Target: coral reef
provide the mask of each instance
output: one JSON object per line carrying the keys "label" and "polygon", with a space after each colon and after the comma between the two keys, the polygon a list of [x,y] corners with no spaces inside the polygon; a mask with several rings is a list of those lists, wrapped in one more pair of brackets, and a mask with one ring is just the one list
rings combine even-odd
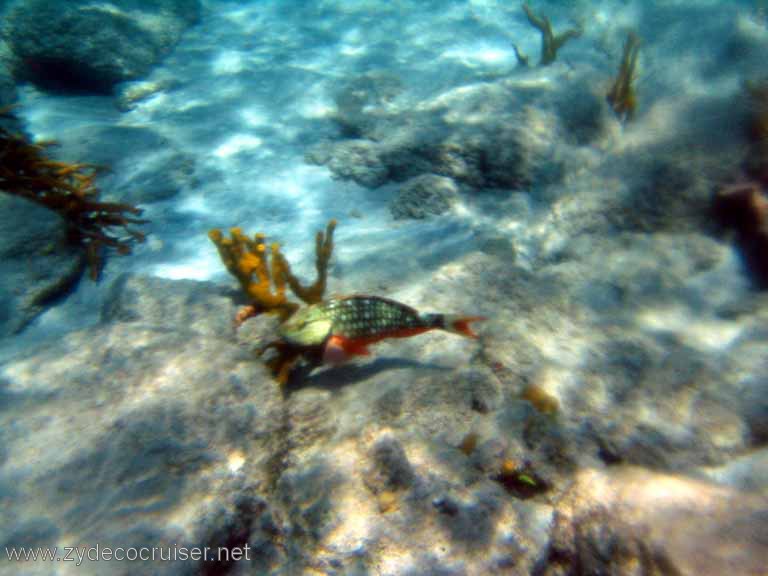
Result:
{"label": "coral reef", "polygon": [[625,42],[618,74],[605,98],[611,106],[618,118],[622,121],[627,121],[633,118],[636,110],[637,100],[634,85],[634,81],[636,77],[636,69],[640,43],[640,39],[634,32],[630,31]]}
{"label": "coral reef", "polygon": [[[299,304],[287,300],[286,286],[301,300],[309,305],[322,301],[327,282],[327,271],[333,248],[333,237],[336,221],[330,220],[325,232],[318,232],[316,238],[316,262],[317,278],[312,284],[304,286],[292,272],[289,263],[282,254],[278,243],[274,243],[267,249],[265,235],[258,233],[251,239],[238,228],[231,228],[229,238],[224,237],[219,229],[210,230],[209,237],[216,246],[227,269],[238,281],[251,303],[239,312],[236,319],[238,325],[249,318],[262,313],[276,314],[281,322],[287,320],[299,308]],[[266,360],[267,366],[280,384],[285,384],[292,368],[305,352],[281,341],[272,341],[257,351],[260,356],[271,350],[275,351],[274,355]]]}
{"label": "coral reef", "polygon": [[[541,55],[539,65],[544,66],[550,65],[555,61],[558,51],[568,40],[580,37],[583,30],[576,28],[567,30],[561,34],[555,35],[548,17],[535,15],[529,6],[524,3],[522,7],[530,24],[540,31],[542,38]],[[518,61],[527,63],[527,58],[521,56],[518,50],[516,49]]]}
{"label": "coral reef", "polygon": [[[86,252],[92,279],[97,280],[103,267],[103,253],[105,248],[113,248],[120,254],[130,254],[134,242],[142,242],[146,235],[130,226],[148,222],[137,217],[143,212],[131,204],[98,201],[99,191],[94,182],[98,167],[87,164],[71,164],[53,160],[45,152],[53,143],[31,143],[24,137],[0,127],[0,153],[2,157],[0,168],[0,190],[41,205],[57,213],[67,222],[69,241],[82,245]],[[11,111],[7,108],[0,111],[0,116],[9,116]],[[112,229],[121,229],[126,236],[119,235]]]}

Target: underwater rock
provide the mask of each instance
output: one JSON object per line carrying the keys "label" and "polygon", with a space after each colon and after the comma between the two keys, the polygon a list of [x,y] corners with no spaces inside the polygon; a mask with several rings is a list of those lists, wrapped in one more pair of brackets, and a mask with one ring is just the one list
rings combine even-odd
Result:
{"label": "underwater rock", "polygon": [[762,448],[745,454],[730,461],[723,466],[712,468],[705,468],[701,470],[705,476],[720,485],[741,491],[768,496],[768,449]]}
{"label": "underwater rock", "polygon": [[[419,133],[402,134],[399,130],[382,142],[363,140],[344,141],[333,144],[326,143],[310,151],[306,157],[309,162],[328,166],[335,178],[354,181],[365,187],[376,188],[390,181],[398,182],[429,174],[443,176],[476,188],[501,188],[520,189],[529,186],[534,179],[546,175],[535,171],[534,165],[543,166],[547,164],[537,159],[534,163],[532,149],[521,130],[515,129],[498,129],[492,133],[479,133],[476,127],[473,134],[457,134],[445,139],[429,140]],[[554,175],[554,167],[549,165],[546,170]],[[558,179],[550,174],[548,180]],[[413,124],[419,124],[422,120],[414,120]]]}
{"label": "underwater rock", "polygon": [[400,442],[395,437],[385,437],[378,440],[372,449],[371,454],[373,465],[368,481],[377,491],[406,489],[414,482],[415,475],[407,456]]}
{"label": "underwater rock", "polygon": [[335,144],[325,143],[318,146],[308,152],[306,158],[307,162],[320,165],[327,165],[334,178],[345,180],[351,180],[364,187],[374,189],[386,183],[388,176],[388,167],[381,161],[379,147],[375,142],[367,140],[352,140]]}
{"label": "underwater rock", "polygon": [[591,143],[600,138],[606,130],[608,118],[607,109],[601,97],[594,92],[595,83],[579,82],[574,82],[564,85],[555,103],[564,130],[568,138],[577,144],[583,146]]}
{"label": "underwater rock", "polygon": [[723,227],[735,231],[736,239],[748,272],[753,278],[758,286],[762,288],[768,288],[768,198],[759,185],[755,183],[745,183],[725,187],[718,192],[714,201],[713,208],[715,215]]}
{"label": "underwater rock", "polygon": [[114,182],[114,194],[123,201],[132,204],[145,204],[167,200],[188,189],[196,187],[199,182],[196,173],[196,163],[193,156],[185,153],[174,150],[172,146],[168,146],[164,151],[147,157],[137,172],[125,182]]}
{"label": "underwater rock", "polygon": [[358,113],[375,126],[365,128],[369,139],[348,139],[320,144],[307,153],[307,162],[328,166],[334,177],[355,181],[365,187],[374,188],[391,181],[400,182],[426,174],[435,174],[475,188],[524,189],[534,184],[545,186],[558,181],[562,176],[561,163],[553,157],[552,149],[557,137],[556,119],[551,115],[523,106],[529,95],[516,95],[499,85],[477,85],[456,95],[449,93],[400,111],[387,109],[362,110]]}
{"label": "underwater rock", "polygon": [[457,385],[466,387],[469,398],[469,403],[472,409],[481,414],[486,414],[494,411],[499,407],[501,400],[501,395],[498,386],[498,381],[489,370],[474,369],[459,373]]}
{"label": "underwater rock", "polygon": [[395,219],[423,219],[429,216],[442,214],[449,210],[458,197],[458,186],[449,178],[430,174],[426,174],[412,179],[403,184],[398,192],[397,196],[390,205],[390,211]]}
{"label": "underwater rock", "polygon": [[375,400],[373,404],[374,408],[372,416],[376,419],[386,423],[397,419],[401,416],[403,407],[404,393],[401,387],[397,386],[388,389],[379,395]]}
{"label": "underwater rock", "polygon": [[213,550],[226,549],[235,554],[248,548],[247,560],[244,554],[237,560],[225,554],[213,560],[199,562],[200,574],[207,576],[244,572],[248,569],[255,570],[266,570],[283,560],[277,541],[281,534],[281,527],[276,523],[268,502],[251,487],[240,490],[234,490],[232,494],[214,503],[211,510],[200,519],[200,532],[195,539]]}
{"label": "underwater rock", "polygon": [[0,304],[0,337],[11,335],[20,331],[38,315],[67,294],[79,281],[86,264],[85,255],[77,246],[68,244],[65,223],[59,216],[43,207],[19,198],[2,195],[0,201]]}
{"label": "underwater rock", "polygon": [[747,379],[743,382],[742,411],[749,432],[751,443],[755,446],[763,446],[768,445],[768,378],[762,375]]}
{"label": "underwater rock", "polygon": [[[18,98],[16,83],[13,77],[12,70],[12,57],[10,49],[7,43],[4,39],[0,39],[0,109],[16,102]],[[3,126],[13,132],[20,132],[20,122],[13,116],[2,118]],[[8,124],[8,120],[13,120],[13,124]]]}
{"label": "underwater rock", "polygon": [[368,138],[373,136],[372,132],[376,125],[376,120],[364,112],[366,107],[385,106],[403,90],[402,82],[395,74],[387,70],[373,70],[359,76],[354,77],[340,87],[333,97],[336,108],[333,118],[338,125],[343,135],[348,138]]}
{"label": "underwater rock", "polygon": [[192,157],[179,149],[176,144],[152,128],[131,126],[88,126],[63,132],[58,141],[61,146],[55,149],[57,158],[72,162],[87,162],[107,168],[98,177],[98,185],[104,192],[104,196],[133,204],[144,204],[166,200],[186,189],[193,188],[197,185],[196,163]]}
{"label": "underwater rock", "polygon": [[[661,470],[690,470],[698,466],[720,464],[748,447],[748,427],[739,401],[721,382],[710,365],[711,360],[691,348],[666,342],[663,351],[647,342],[643,358],[636,349],[629,358],[616,358],[609,361],[610,368],[603,368],[605,387],[602,392],[613,395],[610,411],[614,415],[611,420],[589,417],[598,455],[606,464],[626,463]],[[642,363],[637,366],[621,366],[625,361]]]}
{"label": "underwater rock", "polygon": [[234,329],[232,323],[234,306],[228,289],[212,283],[184,280],[173,281],[154,277],[123,274],[112,284],[101,311],[101,321],[106,322],[134,322],[143,326],[155,326],[159,328],[171,326],[182,327],[203,336],[230,338]]}
{"label": "underwater rock", "polygon": [[[113,546],[154,546],[228,544],[227,534],[238,535],[237,526],[249,513],[236,514],[236,503],[250,493],[242,484],[245,477],[254,487],[267,485],[267,465],[273,440],[282,433],[280,393],[265,370],[223,332],[235,309],[210,285],[192,283],[128,277],[115,292],[120,304],[101,324],[25,351],[24,357],[3,363],[3,402],[0,406],[0,424],[7,456],[0,468],[0,486],[12,479],[24,478],[23,487],[10,499],[6,517],[15,519],[0,526],[0,542],[32,533],[24,526],[48,526],[36,539],[40,545],[80,545],[84,542]],[[151,573],[174,574],[188,573],[189,565],[181,562],[162,567],[146,564]],[[211,503],[233,502],[233,516],[211,514]],[[103,575],[125,571],[121,563],[101,563],[96,571]],[[251,543],[263,537],[263,516],[253,524]],[[258,495],[252,494],[249,501],[258,503]],[[45,510],[44,524],[39,512]]]}
{"label": "underwater rock", "polygon": [[577,573],[631,575],[637,572],[710,576],[725,574],[745,575],[760,573],[768,556],[768,525],[762,497],[740,493],[694,479],[651,472],[636,468],[622,468],[607,472],[587,469],[578,473],[573,486],[558,504],[548,551],[533,573],[539,576],[549,576]]}
{"label": "underwater rock", "polygon": [[314,458],[302,466],[294,466],[284,471],[280,478],[275,494],[276,500],[282,504],[291,522],[296,544],[306,547],[302,554],[311,552],[312,547],[329,535],[333,530],[341,526],[346,519],[335,504],[334,495],[345,481],[328,462],[321,458]]}
{"label": "underwater rock", "polygon": [[[664,231],[678,232],[688,230],[700,230],[710,227],[711,205],[711,189],[709,183],[687,158],[681,157],[655,160],[639,171],[636,167],[634,172],[639,172],[643,176],[630,189],[619,211],[612,215],[614,223],[620,228],[647,232]],[[644,161],[635,159],[636,164],[643,167]]]}
{"label": "underwater rock", "polygon": [[197,0],[166,0],[150,4],[137,3],[133,0],[115,0],[97,5],[83,0],[55,3],[44,0],[32,0],[12,8],[7,17],[8,40],[15,57],[15,74],[19,79],[28,80],[44,89],[102,93],[109,92],[117,83],[143,76],[177,43],[184,29],[196,21],[202,8]]}

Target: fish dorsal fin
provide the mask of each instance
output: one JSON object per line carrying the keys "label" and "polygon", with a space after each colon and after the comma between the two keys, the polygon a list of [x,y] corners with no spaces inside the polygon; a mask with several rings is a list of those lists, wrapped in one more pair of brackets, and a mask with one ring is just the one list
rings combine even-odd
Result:
{"label": "fish dorsal fin", "polygon": [[359,299],[368,299],[368,300],[381,302],[400,308],[404,309],[416,315],[420,314],[415,308],[402,302],[389,298],[380,296],[365,294],[351,294],[339,298],[340,300]]}

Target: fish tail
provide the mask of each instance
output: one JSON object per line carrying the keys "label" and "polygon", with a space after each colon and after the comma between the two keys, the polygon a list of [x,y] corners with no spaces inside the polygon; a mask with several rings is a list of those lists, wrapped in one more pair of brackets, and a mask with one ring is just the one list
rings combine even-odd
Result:
{"label": "fish tail", "polygon": [[474,322],[484,321],[488,318],[481,316],[475,316],[463,317],[455,315],[444,315],[442,328],[447,331],[467,337],[477,339],[478,335],[471,329],[470,324]]}

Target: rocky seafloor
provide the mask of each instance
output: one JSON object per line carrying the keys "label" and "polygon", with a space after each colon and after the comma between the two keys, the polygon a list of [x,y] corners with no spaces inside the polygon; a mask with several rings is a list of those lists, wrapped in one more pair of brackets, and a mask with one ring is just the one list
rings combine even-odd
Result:
{"label": "rocky seafloor", "polygon": [[[232,321],[243,301],[230,278],[209,282],[160,278],[140,273],[148,253],[110,261],[105,279],[96,286],[84,283],[63,303],[61,294],[83,267],[82,257],[56,243],[57,222],[26,207],[37,228],[18,229],[16,208],[2,211],[4,289],[14,296],[1,310],[5,336],[0,374],[0,547],[245,547],[250,559],[226,562],[0,562],[0,572],[11,574],[330,574],[344,575],[607,574],[761,574],[768,565],[768,296],[753,285],[730,238],[715,222],[710,205],[715,187],[738,176],[748,142],[743,135],[750,108],[738,85],[768,46],[768,32],[738,17],[726,22],[720,67],[705,59],[692,67],[691,75],[732,87],[721,94],[699,90],[680,74],[658,72],[660,90],[633,124],[619,125],[596,88],[600,67],[567,65],[475,77],[465,85],[420,98],[398,88],[390,75],[362,75],[344,86],[332,80],[334,109],[318,139],[299,149],[339,180],[356,182],[355,194],[381,194],[393,217],[452,221],[417,244],[393,235],[362,273],[355,246],[373,225],[345,195],[328,291],[374,292],[428,310],[484,315],[477,342],[440,332],[377,344],[374,357],[298,375],[281,389],[252,351],[275,331],[274,319],[259,316],[236,329]],[[160,192],[131,199],[151,208],[194,187],[183,175],[155,181],[144,164],[135,183]],[[126,131],[177,169],[193,152],[137,127]],[[76,314],[87,294],[95,320],[44,336],[50,314]],[[117,155],[86,124],[82,149]],[[104,181],[114,194],[128,178],[120,166]],[[656,51],[668,48],[662,28]],[[311,261],[311,237],[302,257]],[[711,21],[705,9],[693,16]]]}

